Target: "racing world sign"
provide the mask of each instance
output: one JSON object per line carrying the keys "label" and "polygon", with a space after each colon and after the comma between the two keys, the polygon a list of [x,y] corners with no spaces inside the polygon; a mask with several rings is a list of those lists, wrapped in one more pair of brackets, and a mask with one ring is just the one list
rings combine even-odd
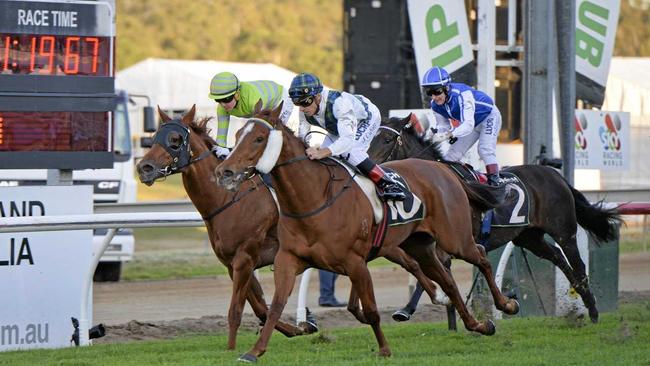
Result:
{"label": "racing world sign", "polygon": [[576,110],[575,119],[575,169],[625,170],[629,168],[630,154],[630,114],[626,112],[612,112],[592,110]]}

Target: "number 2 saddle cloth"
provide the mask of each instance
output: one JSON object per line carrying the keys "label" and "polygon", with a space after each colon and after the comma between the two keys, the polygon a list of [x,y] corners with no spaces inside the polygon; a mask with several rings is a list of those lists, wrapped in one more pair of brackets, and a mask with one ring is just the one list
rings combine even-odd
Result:
{"label": "number 2 saddle cloth", "polygon": [[[500,173],[500,177],[501,183],[505,185],[505,198],[504,202],[501,206],[494,209],[491,225],[493,227],[507,227],[526,226],[530,225],[529,216],[530,209],[529,204],[529,195],[526,187],[518,176],[510,172],[505,168]],[[475,171],[471,165],[456,162],[442,161],[444,163],[458,175],[463,179],[467,181],[484,181],[481,177],[481,173]]]}

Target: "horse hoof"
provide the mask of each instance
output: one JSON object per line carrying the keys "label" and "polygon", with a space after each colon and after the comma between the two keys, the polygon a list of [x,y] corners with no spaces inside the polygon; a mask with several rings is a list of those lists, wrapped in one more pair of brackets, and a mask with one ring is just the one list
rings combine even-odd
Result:
{"label": "horse hoof", "polygon": [[242,362],[252,363],[256,363],[257,361],[257,357],[254,356],[247,353],[239,357],[237,361]]}
{"label": "horse hoof", "polygon": [[299,327],[303,329],[304,334],[312,334],[318,332],[319,330],[318,326],[314,323],[310,321],[307,321],[299,323]]}
{"label": "horse hoof", "polygon": [[495,324],[490,320],[488,319],[485,323],[485,331],[483,334],[487,336],[491,336],[495,334],[496,330]]}
{"label": "horse hoof", "polygon": [[508,302],[508,306],[505,308],[508,310],[507,313],[509,315],[513,315],[518,313],[520,309],[520,306],[517,300],[515,299],[510,299]]}
{"label": "horse hoof", "polygon": [[383,348],[379,351],[378,355],[382,357],[389,357],[391,356],[391,352],[389,348]]}
{"label": "horse hoof", "polygon": [[402,322],[410,320],[411,314],[410,314],[406,311],[403,309],[401,309],[396,311],[392,314],[392,318],[394,321],[401,322]]}

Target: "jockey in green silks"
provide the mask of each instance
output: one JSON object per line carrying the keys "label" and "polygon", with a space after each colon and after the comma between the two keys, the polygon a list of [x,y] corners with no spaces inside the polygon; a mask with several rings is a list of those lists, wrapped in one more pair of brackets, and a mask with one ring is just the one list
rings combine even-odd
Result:
{"label": "jockey in green silks", "polygon": [[252,117],[258,101],[262,100],[262,110],[275,108],[284,100],[283,107],[280,116],[282,123],[287,123],[294,106],[285,88],[278,83],[268,80],[262,80],[246,82],[241,82],[232,72],[222,72],[215,75],[212,79],[208,97],[218,103],[217,110],[217,134],[216,138],[217,146],[216,155],[221,158],[226,158],[231,151],[226,147],[231,115],[244,118]]}

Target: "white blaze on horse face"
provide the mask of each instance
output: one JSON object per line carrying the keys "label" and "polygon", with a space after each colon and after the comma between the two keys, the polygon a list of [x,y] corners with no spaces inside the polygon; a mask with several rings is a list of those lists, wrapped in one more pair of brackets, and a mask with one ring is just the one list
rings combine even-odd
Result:
{"label": "white blaze on horse face", "polygon": [[283,142],[282,130],[275,129],[270,132],[264,153],[258,161],[256,168],[259,172],[266,174],[270,172],[276,164],[280,154],[282,148]]}

